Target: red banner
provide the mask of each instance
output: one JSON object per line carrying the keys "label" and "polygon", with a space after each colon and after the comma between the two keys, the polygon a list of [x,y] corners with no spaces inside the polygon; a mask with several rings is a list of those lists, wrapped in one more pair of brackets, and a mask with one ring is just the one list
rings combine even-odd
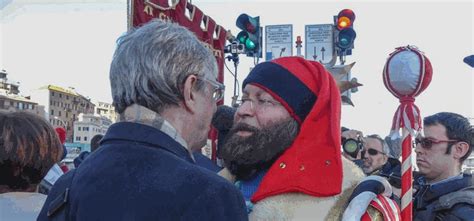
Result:
{"label": "red banner", "polygon": [[[217,60],[219,72],[218,77],[219,82],[223,82],[224,54],[223,50],[224,50],[227,32],[222,26],[216,24],[216,22],[210,17],[206,15],[197,7],[186,1],[188,0],[175,0],[173,5],[169,5],[167,0],[132,0],[131,4],[131,15],[129,15],[131,27],[137,27],[155,18],[164,19],[169,19],[189,29],[203,42],[206,47],[210,48]],[[202,22],[204,27],[200,27]]]}

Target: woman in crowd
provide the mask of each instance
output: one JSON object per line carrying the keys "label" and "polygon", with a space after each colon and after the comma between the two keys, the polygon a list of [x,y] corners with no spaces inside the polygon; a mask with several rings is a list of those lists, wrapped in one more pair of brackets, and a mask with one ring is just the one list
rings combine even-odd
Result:
{"label": "woman in crowd", "polygon": [[49,123],[38,116],[24,112],[14,112],[10,113],[0,112],[0,211],[0,220],[6,220],[13,221],[20,220],[24,221],[35,220],[47,196],[37,192],[37,186],[54,163],[59,161],[63,153],[63,149],[55,131]]}

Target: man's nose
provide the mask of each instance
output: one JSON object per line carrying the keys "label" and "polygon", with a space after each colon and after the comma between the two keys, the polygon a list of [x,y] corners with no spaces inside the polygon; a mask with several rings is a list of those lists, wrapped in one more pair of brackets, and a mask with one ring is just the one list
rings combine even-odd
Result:
{"label": "man's nose", "polygon": [[415,153],[418,154],[422,153],[423,149],[421,146],[421,144],[415,144]]}
{"label": "man's nose", "polygon": [[248,116],[252,116],[254,115],[254,111],[252,107],[251,101],[250,101],[242,103],[242,104],[238,107],[236,112],[236,116],[241,118],[244,117]]}

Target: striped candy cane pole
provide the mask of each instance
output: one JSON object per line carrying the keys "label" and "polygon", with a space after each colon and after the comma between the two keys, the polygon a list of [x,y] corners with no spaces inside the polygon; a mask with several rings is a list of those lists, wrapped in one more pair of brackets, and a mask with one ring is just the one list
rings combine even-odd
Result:
{"label": "striped candy cane pole", "polygon": [[401,213],[403,221],[412,221],[412,191],[413,193],[412,184],[412,138],[410,134],[406,128],[403,128],[402,131],[402,177],[401,196],[402,194],[401,201]]}
{"label": "striped candy cane pole", "polygon": [[427,88],[431,81],[433,70],[430,60],[416,46],[408,45],[409,46],[396,48],[395,52],[391,53],[385,64],[383,74],[384,85],[393,95],[399,99],[400,105],[394,116],[391,131],[391,136],[396,135],[402,130],[401,151],[402,149],[402,186],[401,213],[403,221],[412,221],[412,203],[412,136],[415,136],[421,129],[421,118],[420,111],[414,102],[416,97]]}

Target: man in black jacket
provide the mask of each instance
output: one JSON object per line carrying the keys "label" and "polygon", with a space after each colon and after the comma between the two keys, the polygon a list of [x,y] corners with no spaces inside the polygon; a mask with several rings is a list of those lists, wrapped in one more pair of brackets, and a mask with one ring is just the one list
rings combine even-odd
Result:
{"label": "man in black jacket", "polygon": [[424,137],[420,136],[416,137],[416,155],[417,163],[421,177],[415,181],[420,185],[414,199],[414,221],[426,221],[441,220],[445,221],[470,220],[474,220],[474,187],[472,175],[464,174],[461,173],[461,168],[463,161],[471,154],[473,142],[472,139],[473,129],[469,122],[469,120],[462,116],[454,113],[443,112],[424,118]]}
{"label": "man in black jacket", "polygon": [[135,30],[131,31],[119,39],[110,69],[110,78],[114,105],[121,119],[110,127],[101,142],[101,147],[77,168],[60,178],[52,189],[37,220],[72,220],[79,221],[112,220],[148,221],[156,220],[248,220],[242,194],[229,182],[206,169],[196,165],[192,153],[206,144],[212,116],[216,109],[216,104],[223,96],[223,85],[217,82],[217,64],[213,55],[189,30],[176,24],[155,20]]}

